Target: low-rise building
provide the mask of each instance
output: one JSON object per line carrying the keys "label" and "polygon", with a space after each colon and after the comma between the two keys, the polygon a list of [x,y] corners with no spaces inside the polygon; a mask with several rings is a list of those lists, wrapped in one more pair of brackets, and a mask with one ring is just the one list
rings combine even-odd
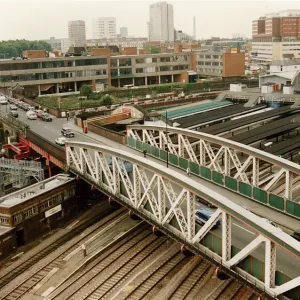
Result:
{"label": "low-rise building", "polygon": [[113,53],[107,48],[93,48],[89,55],[83,56],[51,57],[34,57],[34,51],[27,51],[28,60],[0,60],[0,88],[8,88],[17,84],[26,90],[30,90],[31,96],[35,96],[47,94],[79,93],[80,87],[84,84],[90,85],[95,91],[100,91],[103,87],[143,86],[159,84],[195,82],[197,76],[202,77],[210,77],[235,78],[244,75],[245,65],[245,58],[244,53],[240,53],[238,48],[228,50],[227,52],[201,51],[190,45],[183,50],[183,46],[167,53],[152,54],[146,53],[137,55],[137,49],[133,47],[121,48],[121,55]]}
{"label": "low-rise building", "polygon": [[0,259],[10,254],[16,247],[21,246],[35,239],[39,236],[56,228],[61,224],[75,216],[78,210],[77,204],[77,200],[75,196],[75,179],[65,174],[60,174],[43,181],[32,185],[23,189],[0,198]]}
{"label": "low-rise building", "polygon": [[231,48],[221,51],[204,51],[196,52],[196,71],[200,77],[221,77],[225,78],[230,77],[239,77],[245,75],[245,53],[241,53],[239,48]]}

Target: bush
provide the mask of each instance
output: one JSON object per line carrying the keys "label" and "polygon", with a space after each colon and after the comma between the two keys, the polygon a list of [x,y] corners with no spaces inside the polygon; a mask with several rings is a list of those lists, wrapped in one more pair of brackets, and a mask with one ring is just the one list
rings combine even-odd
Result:
{"label": "bush", "polygon": [[93,95],[93,91],[91,87],[92,86],[86,85],[82,85],[80,88],[80,95],[83,96],[87,97],[88,99]]}
{"label": "bush", "polygon": [[113,101],[112,97],[111,96],[107,94],[108,95],[103,96],[102,99],[102,104],[103,106],[107,106],[112,105]]}

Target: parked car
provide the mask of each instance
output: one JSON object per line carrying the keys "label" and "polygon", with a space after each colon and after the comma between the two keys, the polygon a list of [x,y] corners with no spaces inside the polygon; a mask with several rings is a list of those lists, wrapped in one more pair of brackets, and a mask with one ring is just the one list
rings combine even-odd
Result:
{"label": "parked car", "polygon": [[[203,226],[210,218],[214,212],[213,210],[206,208],[201,208],[195,212],[195,219],[196,223],[197,223]],[[221,225],[220,221],[218,220],[213,227],[214,228],[215,228]]]}
{"label": "parked car", "polygon": [[36,113],[30,110],[28,111],[27,111],[26,115],[29,120],[36,120],[37,118],[37,117]]}
{"label": "parked car", "polygon": [[55,143],[61,146],[64,146],[67,141],[68,140],[64,137],[57,137],[59,138],[55,139]]}
{"label": "parked car", "polygon": [[40,118],[42,118],[40,119],[44,121],[51,122],[52,121],[52,117],[47,113],[42,113]]}
{"label": "parked car", "polygon": [[7,98],[4,96],[0,96],[0,103],[1,105],[5,105],[8,104]]}
{"label": "parked car", "polygon": [[9,115],[15,118],[19,118],[17,117],[19,116],[17,111],[15,110],[11,110],[9,113]]}
{"label": "parked car", "polygon": [[294,232],[291,236],[295,239],[300,242],[300,228],[295,231]]}
{"label": "parked car", "polygon": [[17,106],[15,105],[10,105],[10,110],[13,111],[17,111]]}
{"label": "parked car", "polygon": [[87,112],[96,112],[96,109],[94,108],[88,108],[84,111]]}
{"label": "parked car", "polygon": [[61,134],[64,136],[70,138],[75,137],[75,135],[70,128],[66,127],[64,127],[63,129],[62,127]]}
{"label": "parked car", "polygon": [[42,114],[46,113],[42,110],[39,110],[39,109],[34,112],[36,113],[38,118],[41,118]]}

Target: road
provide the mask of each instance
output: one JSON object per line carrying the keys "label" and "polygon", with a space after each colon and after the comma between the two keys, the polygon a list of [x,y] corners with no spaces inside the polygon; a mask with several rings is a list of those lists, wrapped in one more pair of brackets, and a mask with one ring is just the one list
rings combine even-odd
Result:
{"label": "road", "polygon": [[[84,134],[81,129],[73,124],[73,120],[60,119],[53,117],[53,122],[45,122],[39,119],[37,120],[28,120],[24,111],[18,108],[19,115],[19,119],[30,126],[30,129],[52,142],[58,137],[61,136],[60,132],[63,125],[69,126],[75,133],[74,141],[105,144],[138,155],[142,155],[142,154],[124,145],[117,144],[117,143],[92,133]],[[285,227],[292,229],[290,231],[300,227],[300,221],[288,216],[275,211],[274,210],[259,204],[214,184],[195,177],[194,179],[199,181],[204,181],[206,185],[235,202],[241,205],[248,207],[252,212],[264,217],[271,219],[278,224],[284,223]],[[241,248],[250,243],[258,234],[235,219],[232,223],[232,242],[236,247]],[[294,277],[300,273],[300,265],[298,261],[282,250],[278,247],[277,258],[277,268],[289,276]],[[253,253],[256,258],[264,262],[264,249],[260,247]],[[169,169],[173,169],[185,176],[186,176],[185,172],[169,165]],[[221,237],[221,228],[212,230],[214,233]],[[1,111],[6,111],[6,106],[4,105],[0,107]],[[200,208],[203,204],[196,203],[196,207]],[[153,158],[148,157],[149,160],[158,161]]]}

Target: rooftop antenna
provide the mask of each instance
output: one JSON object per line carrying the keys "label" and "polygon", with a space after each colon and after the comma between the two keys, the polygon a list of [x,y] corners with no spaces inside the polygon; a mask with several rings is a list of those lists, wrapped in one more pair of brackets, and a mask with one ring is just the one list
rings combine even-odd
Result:
{"label": "rooftop antenna", "polygon": [[193,20],[193,38],[195,42],[196,39],[196,18],[194,15]]}

